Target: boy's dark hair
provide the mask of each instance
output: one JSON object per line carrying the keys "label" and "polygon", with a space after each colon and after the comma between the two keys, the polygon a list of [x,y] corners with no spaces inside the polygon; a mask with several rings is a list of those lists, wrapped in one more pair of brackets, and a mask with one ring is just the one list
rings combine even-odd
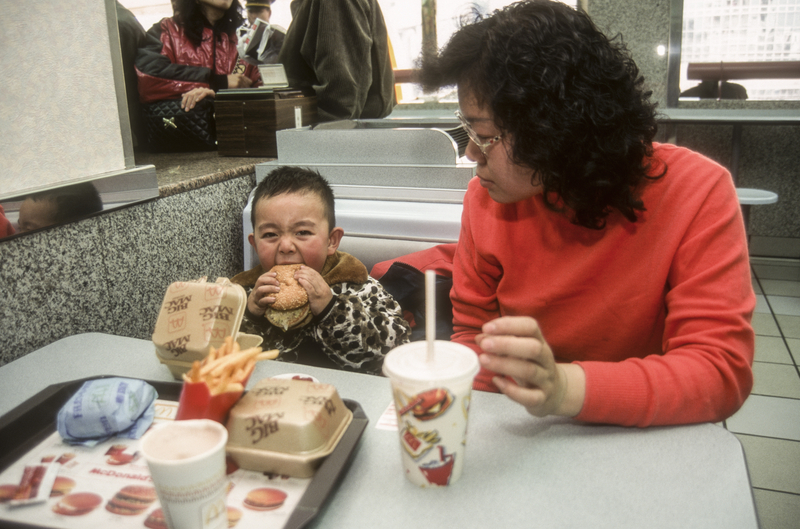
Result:
{"label": "boy's dark hair", "polygon": [[251,208],[251,221],[254,232],[256,228],[255,215],[257,203],[262,199],[270,198],[279,195],[288,193],[311,194],[317,195],[322,201],[329,231],[336,227],[334,194],[330,186],[324,177],[316,171],[294,166],[281,166],[270,172],[257,186],[253,198]]}
{"label": "boy's dark hair", "polygon": [[[188,38],[196,48],[199,46],[202,40],[202,35],[203,29],[208,23],[200,8],[200,6],[197,0],[175,0],[173,3],[175,10],[174,16],[177,22],[184,30]],[[213,27],[215,34],[221,33],[225,33],[232,36],[245,20],[242,14],[242,7],[239,0],[233,0],[231,5],[226,11],[220,20],[215,23]]]}
{"label": "boy's dark hair", "polygon": [[653,153],[652,141],[657,131],[655,104],[650,101],[651,91],[645,90],[643,78],[620,37],[608,38],[598,29],[587,15],[562,3],[545,0],[530,0],[509,5],[486,17],[474,11],[472,22],[460,28],[440,52],[426,52],[421,61],[421,82],[426,90],[456,85],[492,111],[496,124],[510,139],[510,154],[514,162],[532,169],[544,188],[544,198],[550,208],[556,210],[558,197],[573,211],[572,223],[589,228],[602,229],[611,210],[616,208],[632,223],[645,208],[639,197],[639,186],[648,179],[662,176],[667,169],[661,164],[655,177],[648,176],[652,169],[646,158]]}

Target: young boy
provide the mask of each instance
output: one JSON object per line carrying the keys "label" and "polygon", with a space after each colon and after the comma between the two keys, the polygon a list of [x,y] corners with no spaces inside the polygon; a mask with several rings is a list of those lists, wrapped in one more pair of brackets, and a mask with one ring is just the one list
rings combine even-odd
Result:
{"label": "young boy", "polygon": [[[263,349],[280,349],[279,360],[328,367],[334,367],[379,374],[385,354],[396,346],[409,341],[411,333],[400,307],[375,279],[369,277],[366,267],[357,258],[338,250],[344,229],[335,226],[334,199],[332,190],[325,179],[318,173],[301,168],[284,166],[273,170],[257,187],[253,200],[251,218],[254,232],[249,235],[249,241],[257,253],[261,265],[234,277],[232,281],[245,287],[248,293],[247,308],[241,331],[264,336]],[[267,307],[275,301],[274,294],[280,290],[275,272],[269,272],[273,265],[303,264],[294,277],[307,293],[313,318],[307,325],[287,331],[272,325],[264,316]]]}

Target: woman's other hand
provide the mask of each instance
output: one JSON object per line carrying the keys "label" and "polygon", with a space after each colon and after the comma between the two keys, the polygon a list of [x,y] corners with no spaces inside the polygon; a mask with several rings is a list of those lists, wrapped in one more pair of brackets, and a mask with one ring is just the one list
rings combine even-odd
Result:
{"label": "woman's other hand", "polygon": [[[546,341],[536,320],[529,317],[503,317],[484,324],[481,333],[476,338],[476,342],[483,351],[479,358],[482,367],[501,375],[493,378],[494,383],[503,394],[522,405],[533,415],[541,417],[551,415],[575,416],[581,411],[585,394],[585,375],[580,365],[556,363],[552,350]],[[516,384],[503,377],[512,378]]]}
{"label": "woman's other hand", "polygon": [[206,97],[214,97],[215,92],[209,88],[195,88],[182,95],[181,108],[187,112],[194,108],[197,103],[198,102]]}
{"label": "woman's other hand", "polygon": [[228,74],[228,88],[249,88],[252,84],[252,80],[243,74]]}

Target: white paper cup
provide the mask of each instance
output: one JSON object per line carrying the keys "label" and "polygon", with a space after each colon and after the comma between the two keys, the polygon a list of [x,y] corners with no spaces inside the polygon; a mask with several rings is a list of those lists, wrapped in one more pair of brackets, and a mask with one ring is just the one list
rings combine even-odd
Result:
{"label": "white paper cup", "polygon": [[169,529],[227,529],[225,445],[229,436],[224,426],[214,421],[203,419],[168,422],[155,426],[142,437],[140,449],[148,465]]}
{"label": "white paper cup", "polygon": [[435,351],[433,362],[427,362],[427,342],[419,341],[402,345],[390,351],[384,360],[383,373],[390,379],[396,409],[403,467],[406,477],[413,483],[421,487],[444,486],[454,483],[460,478],[464,464],[467,423],[473,379],[480,369],[476,353],[467,347],[453,342],[434,341]]}

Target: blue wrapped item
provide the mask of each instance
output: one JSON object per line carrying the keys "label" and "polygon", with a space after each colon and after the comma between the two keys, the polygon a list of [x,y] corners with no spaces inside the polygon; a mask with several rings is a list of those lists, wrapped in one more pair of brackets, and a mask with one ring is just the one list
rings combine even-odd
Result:
{"label": "blue wrapped item", "polygon": [[66,443],[77,445],[93,446],[113,437],[136,439],[140,438],[152,423],[155,415],[155,401],[158,395],[155,389],[149,384],[141,380],[114,377],[87,381],[64,405],[60,410],[57,417],[57,430]]}

